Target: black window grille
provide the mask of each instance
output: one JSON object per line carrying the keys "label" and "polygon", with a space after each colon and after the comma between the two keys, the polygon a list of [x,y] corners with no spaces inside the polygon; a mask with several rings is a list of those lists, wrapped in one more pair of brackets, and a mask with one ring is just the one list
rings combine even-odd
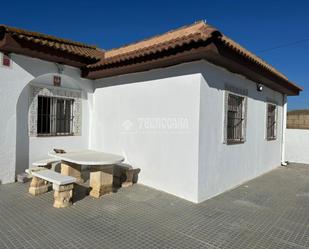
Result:
{"label": "black window grille", "polygon": [[73,99],[53,97],[39,96],[38,99],[38,107],[37,130],[37,134],[40,136],[54,136],[69,135],[73,135],[73,105],[74,101]]}
{"label": "black window grille", "polygon": [[244,134],[243,130],[244,124],[244,97],[232,94],[228,94],[227,125],[227,141],[228,143],[232,143],[243,142],[244,140]]}
{"label": "black window grille", "polygon": [[276,105],[272,104],[267,104],[267,138],[268,140],[272,140],[276,139]]}

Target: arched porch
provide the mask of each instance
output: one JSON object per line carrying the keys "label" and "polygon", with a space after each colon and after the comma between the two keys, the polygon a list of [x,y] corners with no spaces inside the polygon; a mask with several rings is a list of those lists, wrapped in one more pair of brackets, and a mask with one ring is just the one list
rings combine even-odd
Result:
{"label": "arched porch", "polygon": [[[62,148],[67,150],[88,148],[89,144],[89,135],[90,107],[89,98],[91,99],[91,88],[88,84],[78,79],[65,74],[46,73],[38,76],[26,84],[19,95],[16,107],[16,139],[15,162],[15,175],[24,172],[35,161],[47,158],[47,153],[54,148]],[[61,79],[60,86],[55,86],[54,81],[55,76]],[[42,121],[44,126],[41,125]]]}

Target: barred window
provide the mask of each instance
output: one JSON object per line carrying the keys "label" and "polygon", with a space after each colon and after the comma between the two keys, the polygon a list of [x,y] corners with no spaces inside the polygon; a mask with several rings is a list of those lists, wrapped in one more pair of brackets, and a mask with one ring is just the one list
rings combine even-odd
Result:
{"label": "barred window", "polygon": [[73,135],[73,104],[74,100],[73,99],[53,97],[42,96],[38,96],[38,109],[37,116],[38,114],[37,127],[37,134],[40,136],[54,136],[69,135]]}
{"label": "barred window", "polygon": [[272,140],[276,139],[276,115],[277,109],[276,105],[272,104],[267,104],[267,140]]}
{"label": "barred window", "polygon": [[244,103],[245,99],[243,96],[235,95],[230,93],[228,94],[227,109],[227,123],[226,121],[227,128],[226,126],[227,132],[227,143],[236,143],[243,142],[244,140],[244,130],[245,112]]}

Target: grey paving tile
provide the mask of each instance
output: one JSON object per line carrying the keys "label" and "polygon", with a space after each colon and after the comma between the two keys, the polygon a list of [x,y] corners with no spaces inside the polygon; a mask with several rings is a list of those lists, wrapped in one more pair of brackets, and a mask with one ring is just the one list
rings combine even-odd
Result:
{"label": "grey paving tile", "polygon": [[144,248],[148,249],[157,248],[284,248],[309,248],[309,165],[295,165],[286,168],[282,167],[249,182],[239,187],[200,204],[193,204],[184,200],[141,185],[136,185],[130,188],[122,189],[115,193],[98,199],[94,199],[88,196],[66,209],[56,209],[52,207],[53,199],[53,193],[49,192],[43,195],[34,197],[27,193],[29,184],[14,184],[0,185],[0,248],[118,248]]}

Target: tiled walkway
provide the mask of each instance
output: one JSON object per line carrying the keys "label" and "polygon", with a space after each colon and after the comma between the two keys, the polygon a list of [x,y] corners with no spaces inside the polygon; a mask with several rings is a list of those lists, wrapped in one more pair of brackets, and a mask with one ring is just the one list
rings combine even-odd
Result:
{"label": "tiled walkway", "polygon": [[119,249],[142,248],[148,249],[155,248],[268,248],[276,249],[295,248],[309,248],[309,165],[292,165],[288,168],[281,167],[271,172],[217,197],[197,205],[167,194],[139,185],[121,190],[117,193],[104,197],[98,200],[87,197],[75,203],[72,207],[64,209],[56,209],[52,207],[52,192],[36,197],[27,194],[28,184],[9,184],[0,186],[0,248],[45,248],[115,248]]}

